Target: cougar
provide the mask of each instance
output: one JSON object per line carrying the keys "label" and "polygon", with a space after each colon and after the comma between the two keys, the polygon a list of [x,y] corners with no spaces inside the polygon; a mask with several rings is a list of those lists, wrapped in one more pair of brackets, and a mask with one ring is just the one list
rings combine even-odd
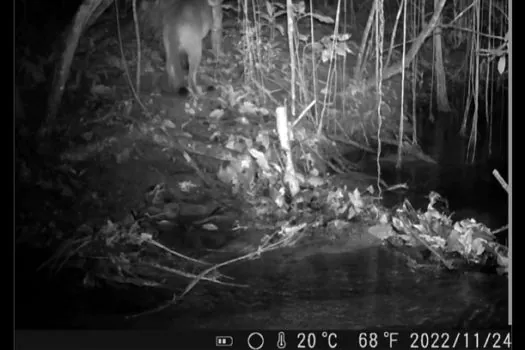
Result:
{"label": "cougar", "polygon": [[166,70],[171,87],[183,94],[187,91],[184,85],[184,75],[183,63],[187,62],[188,72],[188,87],[191,92],[195,94],[200,93],[197,83],[197,73],[202,57],[203,41],[212,28],[212,9],[209,3],[210,0],[161,0],[163,13],[163,42],[166,55]]}

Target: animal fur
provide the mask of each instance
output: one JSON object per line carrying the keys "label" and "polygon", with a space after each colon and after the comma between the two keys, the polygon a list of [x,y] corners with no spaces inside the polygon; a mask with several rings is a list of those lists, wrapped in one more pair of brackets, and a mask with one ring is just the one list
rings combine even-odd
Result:
{"label": "animal fur", "polygon": [[183,62],[187,61],[188,67],[188,86],[191,92],[198,94],[199,90],[197,83],[197,73],[202,57],[203,41],[210,31],[212,27],[213,20],[211,7],[207,0],[161,0],[163,11],[163,41],[166,54],[166,69],[172,89],[184,91],[184,75]]}

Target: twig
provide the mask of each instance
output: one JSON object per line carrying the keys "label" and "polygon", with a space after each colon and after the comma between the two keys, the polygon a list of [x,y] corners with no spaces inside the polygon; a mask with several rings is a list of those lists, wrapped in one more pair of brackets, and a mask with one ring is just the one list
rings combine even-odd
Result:
{"label": "twig", "polygon": [[411,229],[407,227],[407,230],[411,236],[422,244],[438,258],[449,270],[453,270],[454,269],[452,265],[438,252],[433,248],[424,240],[417,234],[413,233]]}
{"label": "twig", "polygon": [[147,310],[139,313],[127,316],[126,317],[127,319],[134,318],[158,312],[163,310],[174,304],[175,304],[177,298],[175,292],[171,300],[152,309]]}
{"label": "twig", "polygon": [[210,265],[210,263],[201,261],[184,255],[173,250],[172,250],[158,242],[152,239],[147,238],[149,239],[144,239],[144,241],[149,243],[170,253],[171,254],[179,257],[199,264],[206,265]]}
{"label": "twig", "polygon": [[508,193],[509,193],[508,185],[506,182],[495,168],[492,173],[493,175],[498,181],[504,190]]}
{"label": "twig", "polygon": [[405,183],[401,183],[389,186],[388,187],[383,190],[385,191],[393,191],[399,189],[408,189],[408,186],[406,182]]}
{"label": "twig", "polygon": [[301,113],[292,124],[292,128],[294,128],[299,122],[314,105],[315,105],[316,101],[317,100],[313,100],[308,106],[304,108],[304,109]]}
{"label": "twig", "polygon": [[505,225],[495,230],[491,231],[492,234],[497,234],[508,229],[508,225]]}
{"label": "twig", "polygon": [[[151,266],[160,270],[161,270],[182,276],[188,278],[193,278],[197,277],[197,275],[189,273],[176,269],[171,268],[157,264],[148,263],[147,265]],[[220,274],[216,277],[212,278],[206,277],[202,277],[202,279],[211,282],[223,285],[237,287],[248,287],[248,285],[240,284],[219,281],[218,278],[223,277],[232,279],[231,278],[231,277]]]}
{"label": "twig", "polygon": [[254,257],[260,255],[263,251],[258,250],[245,255],[244,255],[213,266],[205,270],[201,273],[190,283],[179,297],[179,299],[183,298],[188,292],[192,290],[195,286],[204,276],[213,271],[221,267],[237,262],[244,260],[247,260]]}
{"label": "twig", "polygon": [[250,258],[260,253],[258,249],[257,251],[245,255],[222,263],[215,265],[205,270],[197,276],[194,279],[186,288],[183,292],[179,297],[174,293],[171,300],[152,309],[147,310],[133,315],[127,316],[127,318],[134,318],[145,315],[158,312],[163,310],[175,304],[180,300],[202,279],[204,279],[204,276],[220,267],[225,266],[229,264]]}
{"label": "twig", "polygon": [[207,177],[204,174],[193,159],[192,159],[186,151],[182,151],[183,155],[188,164],[194,169],[197,174],[203,181],[208,187],[213,189],[214,187]]}
{"label": "twig", "polygon": [[121,276],[117,276],[101,275],[101,277],[102,277],[109,281],[113,281],[117,283],[124,284],[132,284],[137,286],[156,287],[161,287],[164,286],[160,283],[153,281],[149,281],[144,279],[134,278],[129,278]]}
{"label": "twig", "polygon": [[137,59],[136,82],[136,89],[138,93],[140,93],[140,89],[141,67],[141,40],[139,32],[139,28],[137,10],[136,4],[137,0],[133,0],[132,3],[133,17],[136,41],[137,43]]}
{"label": "twig", "polygon": [[[257,250],[239,257],[215,265],[205,270],[194,278],[194,279],[179,296],[174,293],[171,300],[161,305],[149,310],[136,314],[128,316],[127,318],[133,318],[161,311],[175,304],[194,288],[201,279],[211,280],[205,277],[208,274],[221,267],[237,262],[254,258],[259,256],[264,252],[270,251],[279,248],[284,243],[296,242],[297,240],[292,241],[292,238],[297,235],[294,234],[301,231],[305,224],[298,229],[287,235],[277,242],[266,246],[262,245],[257,248]],[[272,238],[281,231],[278,231],[271,235]],[[215,279],[211,281],[218,283]]]}
{"label": "twig", "polygon": [[[53,265],[51,268],[57,271],[61,269],[71,258],[74,255],[92,241],[88,238],[83,238],[68,242],[67,242],[60,247],[57,252],[37,268],[37,271],[39,271],[43,268],[49,265]],[[63,258],[61,263],[58,262],[62,255],[67,255]],[[78,244],[77,248],[70,250],[75,244]],[[66,252],[69,251],[69,254]]]}
{"label": "twig", "polygon": [[[118,2],[115,2],[116,15],[117,21],[117,35],[119,42],[119,47],[121,55],[123,66],[128,83],[131,91],[135,99],[145,114],[149,117],[149,113],[146,107],[141,100],[139,95],[136,90],[132,82],[130,73],[128,67],[123,48],[122,42],[122,38],[120,26],[120,16],[118,8]],[[138,71],[140,71],[140,67],[137,67]]]}

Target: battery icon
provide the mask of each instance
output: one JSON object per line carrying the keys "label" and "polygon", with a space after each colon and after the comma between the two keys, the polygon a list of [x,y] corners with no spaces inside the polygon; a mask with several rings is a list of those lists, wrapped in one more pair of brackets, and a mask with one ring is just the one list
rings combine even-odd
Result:
{"label": "battery icon", "polygon": [[216,347],[229,347],[233,346],[233,337],[231,336],[216,336],[215,339],[215,343]]}

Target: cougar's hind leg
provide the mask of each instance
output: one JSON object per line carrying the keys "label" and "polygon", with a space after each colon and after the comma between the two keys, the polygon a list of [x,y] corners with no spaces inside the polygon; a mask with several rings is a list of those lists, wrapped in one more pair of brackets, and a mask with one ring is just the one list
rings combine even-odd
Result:
{"label": "cougar's hind leg", "polygon": [[196,40],[190,47],[187,53],[188,53],[189,70],[188,75],[188,81],[189,87],[193,93],[198,95],[202,93],[201,92],[198,86],[197,81],[197,75],[199,67],[202,57],[202,40]]}
{"label": "cougar's hind leg", "polygon": [[171,88],[174,90],[180,89],[181,82],[181,78],[183,74],[182,68],[180,60],[179,43],[174,28],[166,24],[163,33],[163,41],[166,54],[166,72],[168,76]]}

